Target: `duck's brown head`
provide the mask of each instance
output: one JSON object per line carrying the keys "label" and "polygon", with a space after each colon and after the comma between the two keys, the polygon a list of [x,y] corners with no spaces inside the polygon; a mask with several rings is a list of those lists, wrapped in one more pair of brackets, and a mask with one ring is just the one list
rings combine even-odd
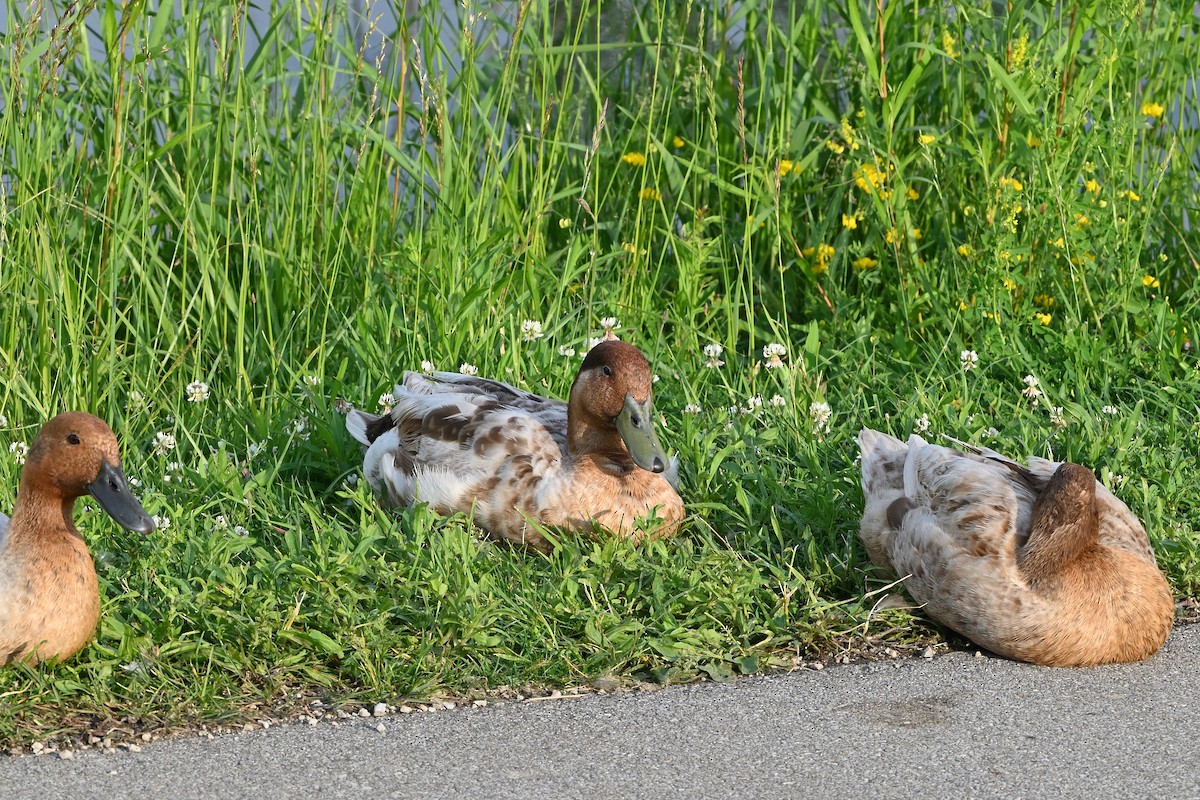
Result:
{"label": "duck's brown head", "polygon": [[84,412],[66,412],[55,417],[44,425],[32,445],[22,472],[21,484],[37,491],[55,493],[67,502],[90,493],[116,522],[127,529],[144,533],[155,531],[154,522],[129,490],[127,481],[121,469],[116,436],[104,421]]}
{"label": "duck's brown head", "polygon": [[578,421],[595,428],[616,428],[634,462],[644,469],[657,473],[665,472],[670,461],[657,439],[652,416],[652,377],[648,361],[636,347],[617,340],[601,342],[592,348],[585,358],[571,390],[569,402],[570,414]]}

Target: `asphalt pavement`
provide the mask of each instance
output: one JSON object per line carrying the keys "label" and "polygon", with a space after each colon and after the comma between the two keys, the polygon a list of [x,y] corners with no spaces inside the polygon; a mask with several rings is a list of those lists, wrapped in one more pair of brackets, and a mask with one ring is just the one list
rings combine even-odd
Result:
{"label": "asphalt pavement", "polygon": [[1200,798],[1200,624],[1177,628],[1160,654],[1142,664],[1080,669],[1044,668],[963,653],[677,687],[655,692],[618,693],[371,718],[283,726],[211,738],[189,737],[144,745],[140,752],[79,752],[69,761],[55,755],[0,758],[0,797],[83,798],[408,798],[805,798],[1119,797],[1124,798]]}

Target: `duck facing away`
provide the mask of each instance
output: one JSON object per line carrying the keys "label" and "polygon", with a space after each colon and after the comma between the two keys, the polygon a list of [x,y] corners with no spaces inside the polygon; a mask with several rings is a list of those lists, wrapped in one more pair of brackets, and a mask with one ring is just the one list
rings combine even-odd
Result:
{"label": "duck facing away", "polygon": [[380,417],[352,409],[347,416],[348,432],[367,447],[363,469],[370,484],[396,506],[424,502],[440,513],[473,512],[476,524],[497,538],[547,551],[550,544],[540,529],[546,525],[586,532],[600,529],[634,541],[673,535],[685,513],[673,483],[675,466],[658,443],[652,415],[651,374],[648,362],[637,348],[619,341],[603,341],[587,353],[566,402],[530,394],[500,382],[452,373],[422,374],[408,371],[394,391],[395,405],[390,415]]}
{"label": "duck facing away", "polygon": [[84,412],[68,412],[51,419],[40,431],[27,455],[11,520],[0,515],[0,664],[26,660],[30,663],[69,657],[82,648],[92,637],[99,615],[98,581],[91,556],[73,521],[74,500],[88,493],[123,527],[143,533],[153,532],[155,524],[129,490],[120,466],[116,437],[105,422]]}
{"label": "duck facing away", "polygon": [[1172,627],[1173,601],[1166,579],[1158,568],[1145,531],[1128,507],[1101,485],[1086,467],[1034,458],[1025,467],[983,447],[966,452],[929,444],[914,434],[907,443],[866,428],[858,435],[865,506],[859,533],[873,562],[906,579],[903,585],[929,616],[982,646],[1006,657],[1049,666],[1082,666],[1147,659],[1160,648]]}

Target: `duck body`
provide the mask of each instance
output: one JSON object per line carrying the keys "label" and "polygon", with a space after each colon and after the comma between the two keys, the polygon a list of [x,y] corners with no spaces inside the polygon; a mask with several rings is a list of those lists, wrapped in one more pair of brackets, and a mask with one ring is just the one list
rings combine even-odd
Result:
{"label": "duck body", "polygon": [[89,492],[123,527],[147,533],[154,529],[154,523],[130,493],[120,466],[115,437],[103,421],[79,411],[58,415],[44,426],[28,453],[11,519],[0,519],[0,664],[66,658],[81,649],[93,635],[99,613],[98,581],[90,553],[74,524],[73,511],[75,499]]}
{"label": "duck body", "polygon": [[395,404],[391,414],[381,417],[352,409],[347,417],[347,430],[366,447],[363,469],[368,481],[394,506],[424,502],[440,513],[469,512],[480,527],[499,539],[544,550],[551,545],[541,531],[545,525],[580,531],[604,531],[631,540],[672,535],[684,515],[683,504],[673,485],[674,465],[658,444],[653,427],[649,366],[639,350],[622,342],[600,342],[586,357],[566,403],[525,392],[501,382],[451,373],[422,374],[408,371],[394,391]]}
{"label": "duck body", "polygon": [[929,444],[917,435],[905,442],[866,428],[859,435],[865,505],[859,535],[874,563],[905,579],[904,586],[929,616],[991,651],[1007,657],[1049,666],[1080,666],[1142,660],[1158,651],[1172,627],[1173,601],[1166,579],[1158,568],[1144,528],[1127,506],[1101,485],[1087,467],[1035,458],[1024,466],[983,447],[969,452]]}

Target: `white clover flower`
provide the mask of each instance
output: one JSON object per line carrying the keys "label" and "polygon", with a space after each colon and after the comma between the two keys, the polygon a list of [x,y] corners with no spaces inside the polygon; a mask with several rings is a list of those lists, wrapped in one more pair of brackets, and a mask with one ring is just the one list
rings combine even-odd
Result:
{"label": "white clover flower", "polygon": [[828,403],[815,401],[810,404],[809,413],[813,423],[814,431],[819,432],[829,432],[832,413],[831,408]]}
{"label": "white clover flower", "polygon": [[426,374],[431,374],[436,371],[436,366],[430,361],[426,360],[422,360],[420,364],[421,371]]}
{"label": "white clover flower", "polygon": [[621,327],[619,322],[616,317],[605,317],[600,320],[600,324],[604,331],[603,340],[609,341],[619,339],[613,331]]}
{"label": "white clover flower", "polygon": [[1050,421],[1055,427],[1063,428],[1067,427],[1067,422],[1064,416],[1064,411],[1063,407],[1052,407],[1049,409]]}
{"label": "white clover flower", "polygon": [[164,531],[170,528],[171,522],[170,517],[154,515],[153,519],[156,528],[160,531]]}
{"label": "white clover flower", "polygon": [[160,431],[156,433],[153,448],[153,453],[157,455],[163,455],[176,448],[176,440],[173,435],[165,432]]}
{"label": "white clover flower", "polygon": [[527,320],[521,322],[521,331],[523,340],[529,342],[535,341],[543,337],[542,322],[535,320]]}
{"label": "white clover flower", "polygon": [[1103,414],[1108,415],[1117,415],[1118,413],[1117,408],[1111,405],[1104,405],[1101,410]]}
{"label": "white clover flower", "polygon": [[770,343],[763,347],[763,356],[766,361],[764,366],[768,369],[772,369],[784,366],[782,359],[786,354],[786,348],[783,344],[777,343]]}
{"label": "white clover flower", "polygon": [[304,441],[308,440],[310,436],[308,429],[308,420],[304,417],[300,417],[292,420],[288,430],[290,434]]}
{"label": "white clover flower", "polygon": [[241,525],[236,525],[233,529],[233,533],[241,537],[245,537],[249,534],[247,528]]}
{"label": "white clover flower", "polygon": [[17,441],[10,444],[9,451],[13,456],[15,463],[22,466],[25,463],[29,449],[26,443]]}
{"label": "white clover flower", "polygon": [[314,375],[306,375],[303,379],[304,383],[311,387],[316,387],[319,382],[319,378]]}
{"label": "white clover flower", "polygon": [[478,375],[478,369],[475,365],[464,362],[460,364],[459,371],[461,374],[469,376],[474,376]]}
{"label": "white clover flower", "polygon": [[1126,481],[1126,476],[1122,474],[1110,474],[1110,482],[1113,488],[1118,488]]}
{"label": "white clover flower", "polygon": [[1039,382],[1037,378],[1031,374],[1024,376],[1023,381],[1027,387],[1021,392],[1024,396],[1033,400],[1035,405],[1038,398],[1042,395],[1042,391],[1039,387]]}
{"label": "white clover flower", "polygon": [[573,357],[576,353],[575,348],[568,346],[559,346],[558,351],[559,355],[565,357]]}
{"label": "white clover flower", "polygon": [[216,529],[225,529],[229,527],[227,519],[223,514],[217,514],[213,520],[213,527]]}
{"label": "white clover flower", "polygon": [[686,413],[695,415],[701,413],[702,409],[700,405],[693,403],[688,403],[683,410]]}
{"label": "white clover flower", "polygon": [[960,360],[963,371],[970,371],[976,368],[979,361],[979,357],[976,351],[972,350],[963,350],[960,354]]}
{"label": "white clover flower", "polygon": [[711,368],[718,368],[724,365],[724,361],[720,359],[724,349],[722,345],[715,343],[704,346],[703,351],[706,358],[705,366]]}
{"label": "white clover flower", "polygon": [[378,399],[378,406],[382,413],[390,413],[396,401],[392,392],[387,392],[380,395]]}
{"label": "white clover flower", "polygon": [[755,395],[748,398],[746,405],[740,409],[740,410],[743,415],[747,415],[762,407],[763,401],[761,395]]}
{"label": "white clover flower", "polygon": [[915,420],[914,425],[915,431],[918,433],[924,433],[928,431],[930,426],[930,421],[927,414],[923,414]]}
{"label": "white clover flower", "polygon": [[782,395],[776,394],[770,398],[768,402],[770,406],[778,408],[786,405],[786,399]]}
{"label": "white clover flower", "polygon": [[163,476],[163,481],[169,484],[172,480],[177,481],[183,480],[180,474],[182,471],[182,467],[180,463],[176,461],[167,464]]}
{"label": "white clover flower", "polygon": [[265,451],[267,444],[264,440],[264,442],[251,442],[247,448],[247,461],[250,461],[260,454]]}
{"label": "white clover flower", "polygon": [[988,428],[985,432],[985,436],[990,439],[995,439],[999,438],[1000,434],[999,430],[993,426]]}
{"label": "white clover flower", "polygon": [[134,476],[127,476],[127,481],[128,485],[137,488],[142,486],[142,481],[138,478]]}
{"label": "white clover flower", "polygon": [[192,381],[186,388],[187,401],[193,403],[203,402],[209,398],[210,392],[208,385],[200,381]]}
{"label": "white clover flower", "polygon": [[7,427],[8,423],[7,418],[2,414],[0,414],[0,428]]}
{"label": "white clover flower", "polygon": [[349,489],[353,489],[358,484],[359,478],[357,474],[351,473],[346,477],[344,481],[344,485]]}

